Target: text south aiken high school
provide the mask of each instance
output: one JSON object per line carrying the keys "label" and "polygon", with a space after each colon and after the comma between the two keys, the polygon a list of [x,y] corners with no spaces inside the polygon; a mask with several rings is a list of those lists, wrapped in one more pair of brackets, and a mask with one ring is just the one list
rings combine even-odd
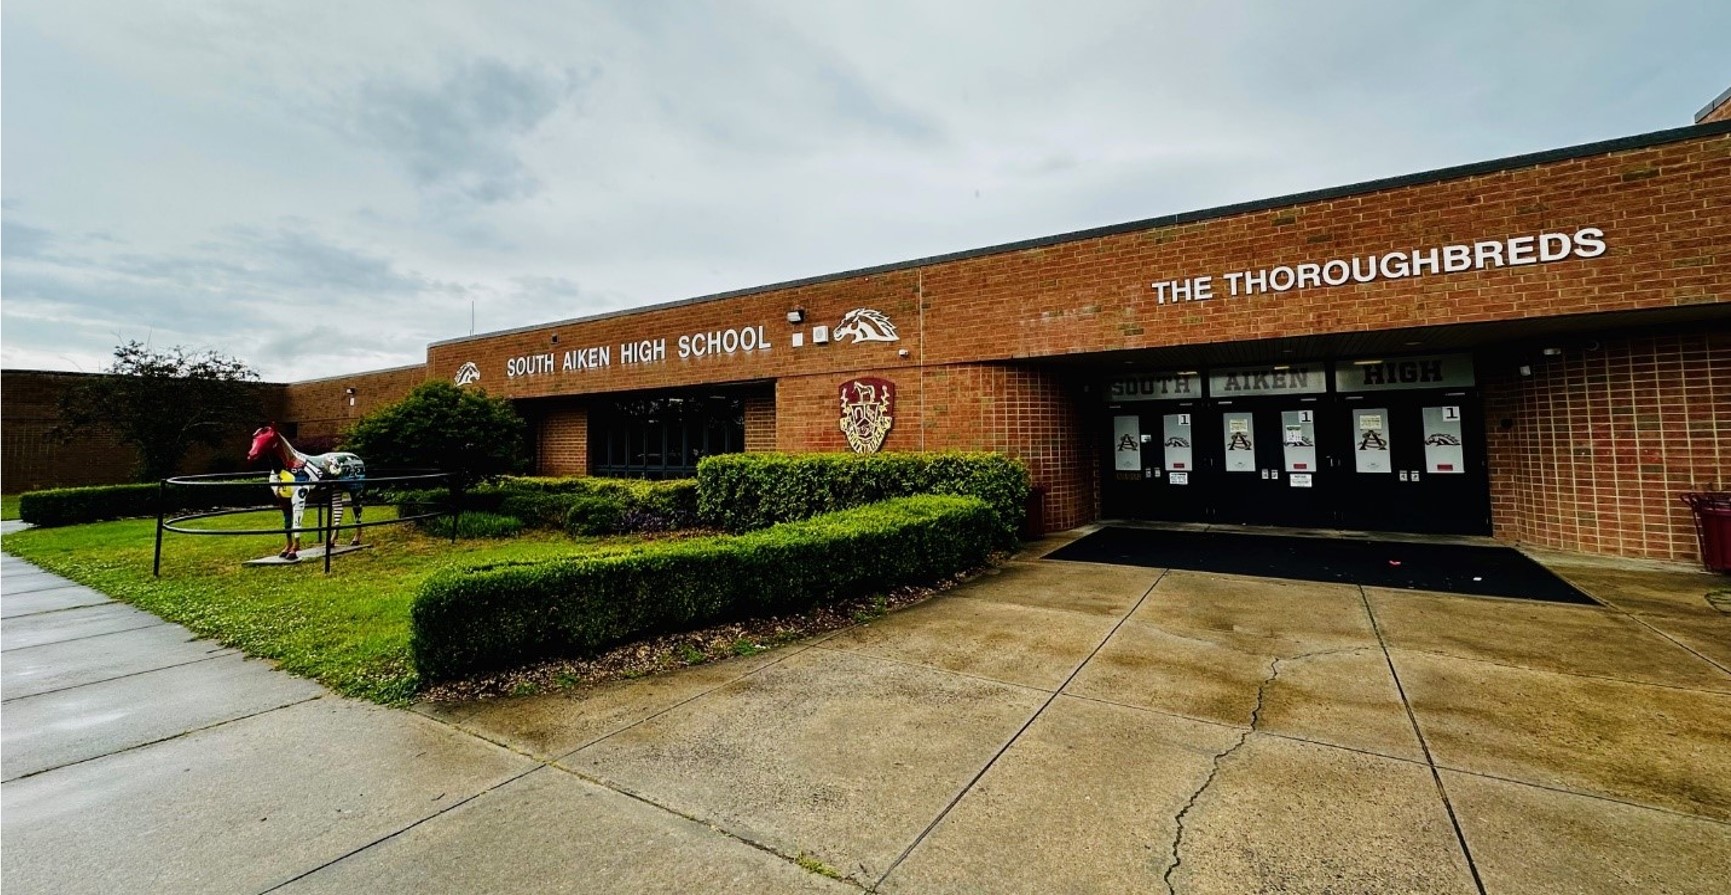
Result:
{"label": "text south aiken high school", "polygon": [[531,424],[536,472],[547,475],[690,476],[700,458],[724,451],[998,450],[1023,459],[1039,489],[1038,520],[1049,531],[1107,518],[1469,534],[1589,553],[1689,561],[1698,553],[1684,491],[1731,487],[1731,106],[1723,95],[1684,128],[1183,214],[432,343],[423,365],[289,385],[287,414],[300,435],[331,433],[429,377],[511,398]]}

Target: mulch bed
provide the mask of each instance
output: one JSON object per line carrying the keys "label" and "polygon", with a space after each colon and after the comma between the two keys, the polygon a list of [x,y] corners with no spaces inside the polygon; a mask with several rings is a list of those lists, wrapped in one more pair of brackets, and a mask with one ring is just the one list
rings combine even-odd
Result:
{"label": "mulch bed", "polygon": [[636,678],[733,657],[751,655],[827,632],[873,621],[889,612],[914,605],[982,573],[976,568],[927,587],[905,587],[885,594],[845,600],[782,616],[733,621],[687,632],[668,634],[624,644],[591,657],[554,659],[472,678],[439,683],[422,691],[421,700],[447,703],[552,692],[587,687],[611,681]]}

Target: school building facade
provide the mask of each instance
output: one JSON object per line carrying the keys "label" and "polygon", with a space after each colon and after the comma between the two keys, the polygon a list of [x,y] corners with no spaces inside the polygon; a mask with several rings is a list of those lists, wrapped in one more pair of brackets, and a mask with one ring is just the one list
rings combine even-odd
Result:
{"label": "school building facade", "polygon": [[723,451],[997,450],[1025,460],[1040,491],[1039,515],[1048,531],[1109,517],[1478,535],[1587,553],[1688,561],[1698,554],[1683,491],[1731,488],[1731,107],[1723,95],[1691,127],[476,336],[430,344],[424,365],[287,385],[282,414],[304,434],[329,433],[430,377],[511,398],[532,425],[536,471],[543,474],[687,476],[702,456]]}

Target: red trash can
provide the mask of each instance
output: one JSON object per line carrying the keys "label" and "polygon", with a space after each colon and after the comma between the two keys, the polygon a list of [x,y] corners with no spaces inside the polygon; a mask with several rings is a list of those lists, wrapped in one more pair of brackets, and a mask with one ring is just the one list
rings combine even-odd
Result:
{"label": "red trash can", "polygon": [[1731,492],[1689,492],[1681,495],[1681,500],[1692,508],[1704,566],[1710,571],[1721,572],[1731,572]]}

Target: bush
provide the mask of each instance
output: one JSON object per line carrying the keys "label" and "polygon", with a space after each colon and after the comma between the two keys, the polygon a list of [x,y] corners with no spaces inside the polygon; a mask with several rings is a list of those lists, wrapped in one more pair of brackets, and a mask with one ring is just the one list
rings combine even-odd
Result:
{"label": "bush", "polygon": [[903,496],[928,493],[976,496],[991,506],[999,521],[999,544],[1014,544],[1023,520],[1030,487],[1028,470],[1019,462],[997,453],[949,452],[860,455],[832,453],[791,454],[765,453],[717,455],[703,459],[698,466],[699,517],[706,523],[734,533]]}
{"label": "bush", "polygon": [[[695,480],[653,481],[588,477],[506,477],[497,482],[480,485],[464,493],[463,511],[489,512],[515,516],[534,528],[567,529],[574,504],[601,497],[618,505],[619,513],[608,532],[664,531],[691,527],[696,524],[697,489]],[[405,513],[449,506],[449,492],[443,489],[415,489],[394,492],[388,499]]]}
{"label": "bush", "polygon": [[491,397],[477,388],[460,388],[446,381],[431,381],[415,387],[405,398],[362,417],[350,432],[343,448],[359,455],[374,469],[437,469],[451,474],[460,484],[469,485],[516,471],[521,464],[526,426],[507,399]]}
{"label": "bush", "polygon": [[[457,516],[457,537],[462,538],[509,538],[520,533],[525,525],[518,517],[485,512],[463,512]],[[419,523],[423,530],[441,537],[451,537],[452,516],[444,516],[423,520]]]}
{"label": "bush", "polygon": [[567,514],[564,521],[564,528],[570,534],[584,536],[606,535],[621,532],[626,510],[624,503],[616,497],[593,494],[583,495],[572,495],[568,501]]}
{"label": "bush", "polygon": [[416,594],[412,609],[412,653],[423,680],[437,680],[514,664],[549,655],[593,652],[642,635],[700,626],[722,618],[779,612],[909,584],[930,583],[985,562],[996,540],[999,523],[995,513],[977,497],[921,496],[893,500],[738,535],[650,543],[622,551],[535,562],[515,562],[447,570],[430,577]]}
{"label": "bush", "polygon": [[[159,484],[128,484],[54,489],[27,492],[20,496],[19,510],[22,521],[45,527],[78,524],[105,520],[157,515]],[[194,486],[172,486],[167,489],[167,505],[161,508],[163,512],[172,513],[221,507],[265,506],[271,504],[271,497],[263,485],[222,484]]]}

